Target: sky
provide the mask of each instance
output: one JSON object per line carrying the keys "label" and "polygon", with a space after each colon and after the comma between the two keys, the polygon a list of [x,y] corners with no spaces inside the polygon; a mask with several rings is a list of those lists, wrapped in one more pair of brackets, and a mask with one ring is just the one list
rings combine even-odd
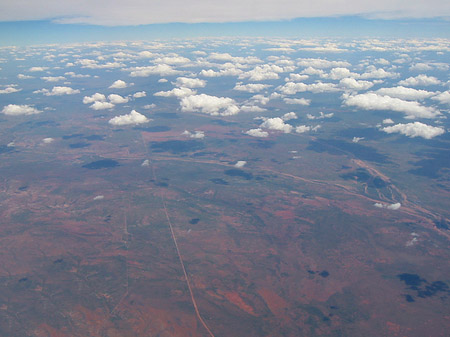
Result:
{"label": "sky", "polygon": [[193,0],[188,2],[179,0],[99,0],[95,1],[81,0],[74,1],[46,0],[39,1],[23,0],[2,0],[0,4],[0,45],[19,45],[86,41],[159,38],[210,36],[244,36],[335,37],[448,37],[450,33],[450,2],[443,0],[413,0],[406,2],[402,0],[321,0],[317,1],[295,0],[249,0],[245,1],[239,0],[220,1],[214,0]]}

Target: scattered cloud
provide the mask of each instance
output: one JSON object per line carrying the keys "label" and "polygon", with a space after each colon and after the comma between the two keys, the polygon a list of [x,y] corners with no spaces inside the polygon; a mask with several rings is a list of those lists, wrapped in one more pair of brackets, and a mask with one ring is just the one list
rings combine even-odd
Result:
{"label": "scattered cloud", "polygon": [[318,82],[311,84],[288,82],[285,84],[277,88],[282,94],[289,95],[293,95],[299,92],[304,92],[308,91],[313,93],[334,92],[339,90],[334,83],[328,83]]}
{"label": "scattered cloud", "polygon": [[443,83],[435,77],[422,74],[415,77],[410,77],[404,80],[399,81],[398,84],[404,86],[423,86],[438,85]]}
{"label": "scattered cloud", "polygon": [[109,102],[96,101],[88,108],[90,108],[94,110],[100,110],[111,109],[115,107],[115,105]]}
{"label": "scattered cloud", "polygon": [[234,166],[238,168],[240,168],[244,167],[247,163],[246,161],[237,161]]}
{"label": "scattered cloud", "polygon": [[305,125],[300,125],[295,128],[295,132],[300,134],[303,133],[311,131],[316,131],[322,126],[318,125],[314,127]]}
{"label": "scattered cloud", "polygon": [[206,81],[204,80],[199,79],[195,78],[179,77],[176,80],[175,85],[179,87],[192,88],[198,88],[205,87],[206,85]]}
{"label": "scattered cloud", "polygon": [[35,66],[35,67],[28,68],[30,69],[27,71],[32,72],[41,72],[45,71],[49,69],[48,67],[39,67]]}
{"label": "scattered cloud", "polygon": [[135,110],[132,110],[130,114],[120,115],[113,118],[109,120],[109,124],[117,126],[130,125],[135,125],[140,124],[147,123],[151,120],[147,118],[147,117],[142,114],[141,114]]}
{"label": "scattered cloud", "polygon": [[4,89],[0,89],[0,94],[8,94],[18,92],[22,90],[23,89],[17,89],[16,87],[10,86],[8,86]]}
{"label": "scattered cloud", "polygon": [[342,78],[339,83],[339,87],[345,89],[358,91],[362,90],[366,90],[370,88],[374,85],[372,82],[363,80],[357,80],[353,78]]}
{"label": "scattered cloud", "polygon": [[343,94],[343,104],[347,106],[352,106],[368,110],[388,110],[405,113],[406,117],[410,119],[417,118],[434,118],[441,114],[433,108],[420,105],[418,102],[412,101],[407,101],[392,97],[379,95],[375,93],[364,93],[366,94],[351,95]]}
{"label": "scattered cloud", "polygon": [[218,115],[225,116],[234,115],[239,112],[239,108],[234,100],[230,98],[226,97],[220,97],[212,96],[204,94],[194,95],[183,97],[180,103],[181,109],[182,111],[191,112],[200,112],[212,115]]}
{"label": "scattered cloud", "polygon": [[286,124],[284,120],[283,119],[279,117],[274,117],[276,118],[269,118],[264,121],[260,126],[260,128],[263,128],[271,130],[281,131],[285,133],[289,133],[293,130],[293,126]]}
{"label": "scattered cloud", "polygon": [[442,104],[449,104],[450,106],[450,90],[443,92],[431,98],[434,100],[436,100]]}
{"label": "scattered cloud", "polygon": [[284,121],[293,120],[291,119],[296,119],[298,118],[295,112],[290,112],[286,113],[281,117],[283,120]]}
{"label": "scattered cloud", "polygon": [[255,83],[245,84],[245,85],[240,82],[238,82],[233,89],[239,91],[243,91],[251,93],[256,93],[268,88],[272,86],[268,84],[253,84]]}
{"label": "scattered cloud", "polygon": [[286,104],[290,104],[292,105],[297,104],[295,105],[309,106],[311,102],[311,100],[310,99],[300,98],[284,98],[283,100]]}
{"label": "scattered cloud", "polygon": [[169,91],[160,91],[155,93],[154,96],[169,97],[175,97],[180,98],[188,96],[195,95],[196,93],[196,91],[186,87],[181,87],[183,88],[175,88]]}
{"label": "scattered cloud", "polygon": [[150,166],[150,162],[147,158],[146,160],[144,160],[141,164],[142,167],[146,167]]}
{"label": "scattered cloud", "polygon": [[353,137],[352,141],[353,143],[357,143],[365,138],[363,137]]}
{"label": "scattered cloud", "polygon": [[10,104],[6,106],[5,105],[1,112],[6,115],[12,116],[27,115],[31,115],[40,113],[43,112],[29,105],[20,105]]}
{"label": "scattered cloud", "polygon": [[45,144],[49,144],[55,141],[54,140],[54,139],[50,137],[46,138],[45,138],[41,141]]}
{"label": "scattered cloud", "polygon": [[431,126],[420,122],[413,122],[415,123],[399,124],[382,128],[381,130],[387,133],[398,133],[402,134],[411,138],[420,137],[427,139],[431,139],[437,136],[441,135],[446,132],[443,128]]}
{"label": "scattered cloud", "polygon": [[63,76],[44,76],[46,77],[41,77],[41,79],[47,82],[57,82],[66,80],[67,79]]}
{"label": "scattered cloud", "polygon": [[98,195],[93,198],[94,201],[103,200],[104,198],[104,196],[102,195]]}
{"label": "scattered cloud", "polygon": [[264,131],[260,128],[255,128],[257,129],[251,129],[245,132],[248,135],[254,137],[266,138],[269,135],[268,132]]}
{"label": "scattered cloud", "polygon": [[436,94],[435,93],[424,90],[419,90],[405,87],[401,86],[396,87],[388,88],[382,88],[374,92],[380,95],[385,95],[398,98],[405,100],[422,100],[430,97]]}
{"label": "scattered cloud", "polygon": [[130,85],[125,82],[126,81],[120,80],[116,80],[116,81],[112,83],[109,87],[111,89],[118,89],[125,88],[129,86]]}
{"label": "scattered cloud", "polygon": [[397,210],[401,207],[401,203],[388,204],[376,203],[373,205],[378,208],[383,208],[391,210]]}
{"label": "scattered cloud", "polygon": [[19,79],[31,79],[35,77],[33,76],[21,74],[18,74],[17,77]]}
{"label": "scattered cloud", "polygon": [[315,116],[310,114],[307,114],[307,118],[310,120],[320,119],[331,118],[334,116],[334,113],[328,113],[326,114],[322,112],[319,112],[319,116]]}
{"label": "scattered cloud", "polygon": [[36,93],[42,93],[46,96],[54,96],[71,95],[80,93],[80,90],[64,86],[54,86],[50,92],[48,89],[43,89],[35,91],[33,92]]}
{"label": "scattered cloud", "polygon": [[106,101],[106,99],[105,95],[98,93],[96,93],[91,96],[85,96],[83,99],[83,103],[85,104],[89,104],[93,103],[97,101],[101,102]]}
{"label": "scattered cloud", "polygon": [[111,94],[108,96],[108,100],[113,104],[123,104],[128,102],[128,98],[120,96],[121,95],[115,94]]}
{"label": "scattered cloud", "polygon": [[166,76],[183,74],[181,73],[183,72],[173,69],[170,65],[166,64],[157,64],[159,65],[152,66],[148,66],[131,68],[130,71],[130,76],[133,77],[147,77],[153,75]]}
{"label": "scattered cloud", "polygon": [[146,92],[144,91],[139,91],[141,92],[137,92],[133,94],[133,98],[139,98],[146,97]]}
{"label": "scattered cloud", "polygon": [[197,139],[202,139],[206,136],[205,135],[204,131],[197,131],[191,132],[187,130],[186,130],[181,134],[190,138]]}

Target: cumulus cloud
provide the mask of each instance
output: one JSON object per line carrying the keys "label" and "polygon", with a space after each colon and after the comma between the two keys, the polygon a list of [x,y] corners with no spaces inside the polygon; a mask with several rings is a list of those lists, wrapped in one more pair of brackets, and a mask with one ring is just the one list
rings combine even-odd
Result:
{"label": "cumulus cloud", "polygon": [[372,82],[363,80],[357,80],[353,78],[342,78],[339,83],[339,87],[345,89],[358,91],[362,90],[366,90],[370,88],[374,85]]}
{"label": "cumulus cloud", "polygon": [[294,112],[290,112],[285,114],[281,117],[284,121],[293,120],[291,119],[296,119],[298,118],[296,114]]}
{"label": "cumulus cloud", "polygon": [[109,102],[96,101],[88,108],[90,108],[94,110],[100,110],[111,109],[115,107],[115,105]]}
{"label": "cumulus cloud", "polygon": [[300,82],[305,80],[309,78],[309,76],[305,74],[299,74],[291,73],[288,78],[287,76],[285,79],[286,82]]}
{"label": "cumulus cloud", "polygon": [[243,91],[251,93],[256,93],[268,88],[272,86],[271,85],[265,84],[256,84],[252,83],[243,85],[240,81],[239,83],[237,83],[233,89],[239,91]]}
{"label": "cumulus cloud", "polygon": [[319,82],[311,84],[288,82],[285,84],[277,88],[280,92],[286,95],[293,95],[299,92],[304,92],[308,91],[313,93],[334,92],[339,90],[334,83],[327,83]]}
{"label": "cumulus cloud", "polygon": [[300,98],[284,98],[283,101],[287,104],[289,104],[294,105],[294,104],[306,106],[310,105],[311,101],[310,99]]}
{"label": "cumulus cloud", "polygon": [[35,66],[35,67],[28,68],[30,69],[27,71],[34,72],[42,72],[48,69],[48,67],[39,67]]}
{"label": "cumulus cloud", "polygon": [[420,105],[418,102],[412,101],[407,101],[392,97],[379,95],[375,93],[364,93],[366,94],[352,95],[343,95],[344,100],[342,104],[349,106],[353,106],[367,110],[388,110],[405,113],[407,118],[411,119],[414,118],[434,118],[441,114],[433,108]]}
{"label": "cumulus cloud", "polygon": [[234,166],[238,168],[241,168],[245,166],[247,162],[245,161],[237,161]]}
{"label": "cumulus cloud", "polygon": [[128,102],[128,98],[120,96],[121,95],[115,94],[111,94],[108,96],[108,100],[113,104],[123,104]]}
{"label": "cumulus cloud", "polygon": [[443,92],[431,98],[434,100],[436,100],[438,101],[442,104],[450,104],[450,90]]}
{"label": "cumulus cloud", "polygon": [[397,210],[401,207],[401,203],[388,204],[376,203],[373,205],[378,208],[383,208],[391,210]]}
{"label": "cumulus cloud", "polygon": [[20,105],[10,104],[6,106],[5,105],[1,112],[6,115],[12,116],[25,115],[31,115],[40,113],[43,112],[29,105]]}
{"label": "cumulus cloud", "polygon": [[154,96],[169,97],[175,97],[180,98],[188,96],[195,95],[196,93],[196,91],[186,87],[181,87],[183,88],[175,88],[169,91],[160,91],[155,93]]}
{"label": "cumulus cloud", "polygon": [[255,128],[257,129],[251,129],[245,132],[248,135],[254,137],[266,138],[269,135],[268,132],[264,131],[260,128]]}
{"label": "cumulus cloud", "polygon": [[282,67],[275,65],[266,64],[264,65],[255,67],[255,68],[247,72],[245,72],[239,75],[239,78],[242,79],[248,78],[251,81],[261,81],[274,79],[278,79],[279,77],[278,73],[281,73],[285,71]]}
{"label": "cumulus cloud", "polygon": [[55,82],[67,80],[66,79],[64,76],[44,76],[46,77],[41,77],[41,79],[47,82]]}
{"label": "cumulus cloud", "polygon": [[142,167],[146,167],[150,166],[150,162],[147,158],[146,160],[144,160],[141,164]]}
{"label": "cumulus cloud", "polygon": [[144,91],[139,91],[141,92],[137,92],[133,94],[133,98],[139,98],[146,97],[146,92]]}
{"label": "cumulus cloud", "polygon": [[54,86],[50,92],[48,89],[44,89],[33,92],[35,93],[42,93],[47,96],[54,96],[71,95],[80,93],[80,90],[64,86]]}
{"label": "cumulus cloud", "polygon": [[360,75],[361,80],[362,79],[367,79],[371,78],[375,79],[394,78],[400,76],[398,75],[400,74],[387,71],[381,68],[377,68],[373,66],[369,66],[366,72]]}
{"label": "cumulus cloud", "polygon": [[226,97],[220,97],[212,96],[204,94],[194,95],[183,97],[180,103],[181,109],[182,111],[191,112],[200,112],[212,115],[218,115],[225,116],[234,115],[239,112],[239,108],[234,100],[230,98]]}
{"label": "cumulus cloud", "polygon": [[260,128],[263,128],[271,130],[281,131],[285,133],[290,133],[293,129],[294,128],[290,125],[285,123],[283,119],[279,117],[274,117],[276,118],[269,118],[264,121],[260,126]]}
{"label": "cumulus cloud", "polygon": [[353,143],[357,143],[365,138],[363,137],[353,137],[352,141]]}
{"label": "cumulus cloud", "polygon": [[47,138],[45,138],[41,141],[45,144],[49,144],[53,142],[54,140],[53,138],[49,137]]}
{"label": "cumulus cloud", "polygon": [[34,78],[33,76],[21,74],[18,74],[17,77],[19,79],[30,79]]}
{"label": "cumulus cloud", "polygon": [[136,125],[146,123],[150,121],[147,117],[142,114],[141,114],[135,110],[132,110],[130,114],[120,115],[113,118],[109,120],[109,124],[117,126],[130,125]]}
{"label": "cumulus cloud", "polygon": [[314,127],[305,125],[300,125],[295,128],[295,132],[300,134],[303,133],[311,131],[316,131],[322,126],[318,125]]}
{"label": "cumulus cloud", "polygon": [[101,102],[106,101],[106,99],[105,95],[98,93],[93,94],[95,95],[89,96],[85,96],[83,99],[83,103],[85,104],[89,104],[93,103],[97,101]]}
{"label": "cumulus cloud", "polygon": [[125,81],[121,80],[116,80],[116,81],[112,83],[109,87],[111,89],[117,89],[126,88],[128,85]]}
{"label": "cumulus cloud", "polygon": [[419,90],[405,87],[401,86],[396,87],[388,88],[382,88],[374,92],[380,95],[385,95],[398,98],[405,100],[420,100],[431,97],[436,93],[423,90]]}
{"label": "cumulus cloud", "polygon": [[133,77],[147,77],[153,75],[165,76],[182,74],[182,72],[174,69],[169,65],[167,64],[158,64],[154,66],[148,66],[131,68],[130,71],[130,76]]}
{"label": "cumulus cloud", "polygon": [[299,66],[307,68],[309,67],[322,69],[336,67],[347,67],[351,66],[351,64],[345,61],[330,61],[325,59],[313,58],[300,58],[302,59],[298,59],[297,64]]}
{"label": "cumulus cloud", "polygon": [[381,130],[387,133],[398,133],[402,134],[411,138],[420,137],[426,139],[430,139],[446,132],[443,128],[431,126],[420,122],[413,122],[415,123],[399,124],[382,128]]}
{"label": "cumulus cloud", "polygon": [[333,68],[331,69],[329,74],[325,77],[335,80],[340,80],[346,78],[356,78],[360,76],[360,75],[356,73],[352,73],[349,69],[342,67],[336,67],[338,68]]}
{"label": "cumulus cloud", "polygon": [[385,119],[381,122],[384,124],[394,124],[394,121],[392,119],[388,118],[386,119]]}
{"label": "cumulus cloud", "polygon": [[4,89],[0,89],[0,94],[8,94],[18,92],[22,90],[23,89],[17,89],[16,87],[12,86],[8,86]]}
{"label": "cumulus cloud", "polygon": [[415,77],[410,77],[404,80],[399,81],[398,84],[399,84],[403,86],[423,86],[438,85],[443,83],[435,77],[422,74]]}
{"label": "cumulus cloud", "polygon": [[181,134],[190,138],[197,139],[202,139],[206,136],[205,135],[204,131],[197,131],[191,132],[187,130],[186,130]]}
{"label": "cumulus cloud", "polygon": [[198,88],[205,87],[206,85],[206,81],[204,80],[199,79],[195,78],[179,77],[176,80],[175,85],[179,87],[192,88]]}
{"label": "cumulus cloud", "polygon": [[74,72],[67,72],[63,75],[69,76],[73,78],[88,78],[92,76],[88,74],[77,74]]}
{"label": "cumulus cloud", "polygon": [[322,112],[319,112],[319,116],[315,116],[310,114],[307,114],[307,118],[311,120],[319,119],[332,118],[334,115],[334,113],[328,113],[326,114]]}
{"label": "cumulus cloud", "polygon": [[104,196],[102,195],[98,195],[93,198],[94,201],[103,200],[104,198]]}

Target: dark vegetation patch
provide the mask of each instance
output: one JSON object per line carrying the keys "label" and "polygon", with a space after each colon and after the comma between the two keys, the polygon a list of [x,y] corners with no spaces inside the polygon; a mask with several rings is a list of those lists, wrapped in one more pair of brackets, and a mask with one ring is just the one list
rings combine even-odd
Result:
{"label": "dark vegetation patch", "polygon": [[189,223],[190,224],[194,225],[198,223],[200,220],[199,218],[194,218],[190,220]]}
{"label": "dark vegetation patch", "polygon": [[414,298],[410,295],[405,295],[405,298],[407,302],[415,302]]}
{"label": "dark vegetation patch", "polygon": [[87,136],[83,138],[89,141],[97,141],[104,140],[105,138],[105,136],[101,135],[89,135],[91,136]]}
{"label": "dark vegetation patch", "polygon": [[77,134],[74,134],[62,136],[62,139],[66,140],[75,138],[79,138],[83,136],[83,134],[79,133],[75,133]]}
{"label": "dark vegetation patch", "polygon": [[171,130],[172,129],[168,126],[164,125],[159,125],[157,126],[145,127],[139,126],[132,128],[135,130],[143,131],[152,133],[161,132],[166,132]]}
{"label": "dark vegetation patch", "polygon": [[103,159],[96,161],[86,164],[82,166],[83,168],[92,169],[96,169],[111,168],[119,166],[119,163],[116,161],[112,159]]}
{"label": "dark vegetation patch", "polygon": [[319,140],[310,141],[307,149],[313,151],[320,153],[326,152],[333,155],[351,155],[359,159],[380,163],[388,163],[388,157],[384,155],[377,152],[374,148],[356,143],[333,139],[321,139]]}
{"label": "dark vegetation patch", "polygon": [[240,169],[227,169],[229,170],[225,170],[224,173],[229,176],[235,177],[239,177],[249,180],[253,179],[253,174]]}
{"label": "dark vegetation patch", "polygon": [[417,175],[423,176],[434,179],[441,177],[444,173],[450,169],[450,149],[434,149],[432,150],[424,151],[416,153],[415,154],[421,157],[426,157],[426,159],[419,160],[419,161],[412,164],[418,168],[408,171],[411,173]]}
{"label": "dark vegetation patch", "polygon": [[84,148],[88,147],[92,144],[84,142],[83,142],[77,142],[79,143],[75,143],[69,144],[69,147],[73,149]]}
{"label": "dark vegetation patch", "polygon": [[258,140],[255,142],[251,142],[249,145],[255,148],[259,148],[266,149],[272,148],[275,144],[275,141],[267,140]]}
{"label": "dark vegetation patch", "polygon": [[17,189],[20,191],[25,191],[30,187],[28,185],[24,185],[22,186],[21,186]]}
{"label": "dark vegetation patch", "polygon": [[166,182],[158,182],[154,184],[157,186],[160,187],[167,187],[170,185]]}
{"label": "dark vegetation patch", "polygon": [[228,185],[230,184],[226,181],[220,178],[213,178],[209,180],[215,184],[222,185]]}
{"label": "dark vegetation patch", "polygon": [[[416,291],[416,296],[422,298],[432,297],[438,293],[450,294],[449,286],[445,282],[441,281],[435,281],[430,283],[425,279],[416,274],[403,273],[396,276],[404,282],[407,287],[407,289]],[[414,298],[410,295],[406,295],[406,300],[409,302],[414,302]]]}
{"label": "dark vegetation patch", "polygon": [[320,271],[319,275],[324,278],[328,277],[329,276],[329,272],[325,270],[321,272]]}
{"label": "dark vegetation patch", "polygon": [[182,140],[168,140],[170,141],[156,142],[151,142],[150,148],[156,152],[170,152],[176,154],[188,152],[192,152],[200,150],[204,148],[203,142],[196,140],[180,141]]}
{"label": "dark vegetation patch", "polygon": [[6,145],[0,145],[0,154],[13,152],[14,151],[14,147],[10,146],[9,147]]}
{"label": "dark vegetation patch", "polygon": [[346,180],[353,180],[364,183],[367,183],[369,187],[379,188],[383,188],[387,186],[388,184],[387,182],[382,179],[378,176],[372,176],[366,169],[362,168],[361,168],[356,169],[356,170],[342,174],[341,177],[342,178]]}
{"label": "dark vegetation patch", "polygon": [[435,224],[437,228],[442,229],[449,230],[450,228],[448,223],[443,217],[442,219],[434,221]]}

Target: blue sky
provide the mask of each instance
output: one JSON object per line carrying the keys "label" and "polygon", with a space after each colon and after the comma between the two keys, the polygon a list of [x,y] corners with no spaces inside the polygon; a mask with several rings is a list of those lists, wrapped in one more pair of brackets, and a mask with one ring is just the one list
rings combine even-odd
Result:
{"label": "blue sky", "polygon": [[205,36],[275,36],[300,38],[323,37],[355,38],[366,37],[395,38],[401,37],[408,38],[448,38],[450,33],[450,22],[444,19],[434,18],[399,19],[395,20],[379,19],[370,19],[353,16],[343,17],[303,18],[288,20],[252,22],[210,23],[179,23],[153,24],[130,26],[108,26],[81,24],[62,24],[47,20],[0,22],[0,45],[20,45],[101,41],[132,40],[141,40],[159,38],[183,38]]}

